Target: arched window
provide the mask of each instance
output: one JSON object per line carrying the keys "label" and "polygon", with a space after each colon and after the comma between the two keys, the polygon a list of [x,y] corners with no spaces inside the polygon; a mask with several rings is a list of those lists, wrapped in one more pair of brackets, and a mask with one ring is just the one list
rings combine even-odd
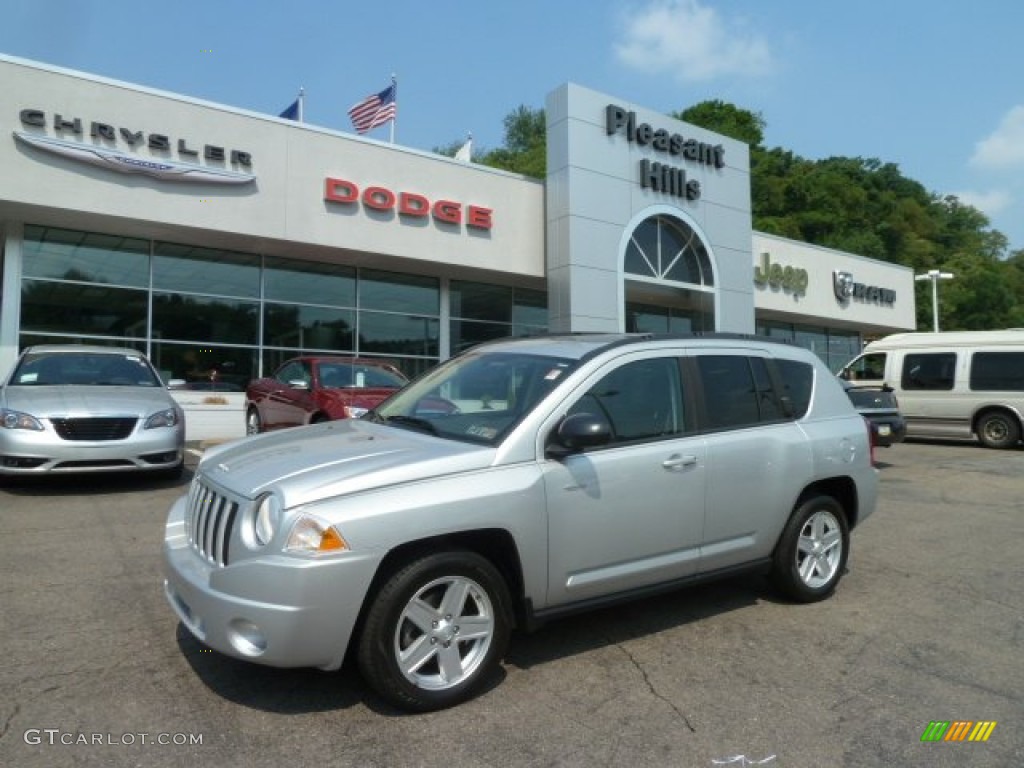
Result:
{"label": "arched window", "polygon": [[695,230],[683,221],[664,215],[655,215],[641,222],[632,233],[625,253],[624,270],[630,278],[637,277],[660,282],[668,282],[710,288],[714,286],[714,276],[707,248]]}

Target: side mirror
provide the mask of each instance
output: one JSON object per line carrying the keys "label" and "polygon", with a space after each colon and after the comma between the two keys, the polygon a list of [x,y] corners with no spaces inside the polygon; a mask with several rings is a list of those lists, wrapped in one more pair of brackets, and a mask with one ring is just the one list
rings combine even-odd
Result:
{"label": "side mirror", "polygon": [[186,380],[177,378],[170,378],[167,383],[167,389],[172,390],[185,389],[187,384]]}
{"label": "side mirror", "polygon": [[553,458],[560,458],[583,450],[587,448],[607,444],[612,438],[611,427],[607,420],[602,416],[589,413],[578,413],[564,418],[553,434],[546,453]]}

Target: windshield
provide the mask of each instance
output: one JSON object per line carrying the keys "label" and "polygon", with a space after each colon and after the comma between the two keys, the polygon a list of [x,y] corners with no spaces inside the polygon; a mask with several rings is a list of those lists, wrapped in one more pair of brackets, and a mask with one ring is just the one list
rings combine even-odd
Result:
{"label": "windshield", "polygon": [[545,396],[576,366],[576,360],[514,353],[482,351],[464,354],[447,362],[406,387],[369,414],[368,418],[400,427],[419,430],[444,438],[495,446]]}
{"label": "windshield", "polygon": [[90,352],[46,352],[27,354],[14,371],[9,382],[11,386],[59,386],[70,385],[93,386],[129,386],[162,387],[161,383],[152,368],[140,354]]}
{"label": "windshield", "polygon": [[405,385],[406,379],[396,370],[375,365],[322,362],[318,365],[321,386],[328,388],[391,388],[396,389]]}

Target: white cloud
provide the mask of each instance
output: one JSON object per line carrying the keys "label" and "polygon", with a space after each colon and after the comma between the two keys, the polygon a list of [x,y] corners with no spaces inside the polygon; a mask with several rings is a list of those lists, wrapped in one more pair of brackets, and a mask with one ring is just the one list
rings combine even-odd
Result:
{"label": "white cloud", "polygon": [[994,132],[977,143],[970,161],[971,166],[982,169],[1005,170],[1024,167],[1024,106],[1015,106],[1004,116]]}
{"label": "white cloud", "polygon": [[968,190],[954,193],[961,203],[972,206],[986,214],[989,218],[993,218],[1008,209],[1013,204],[1013,197],[1011,193],[1005,190],[991,190],[984,192]]}
{"label": "white cloud", "polygon": [[619,60],[631,68],[650,74],[670,73],[679,81],[688,82],[710,80],[723,75],[763,75],[772,68],[772,55],[764,39],[744,31],[740,23],[723,20],[713,8],[703,6],[696,0],[653,0],[644,7],[630,11],[623,40],[615,45],[615,53]]}

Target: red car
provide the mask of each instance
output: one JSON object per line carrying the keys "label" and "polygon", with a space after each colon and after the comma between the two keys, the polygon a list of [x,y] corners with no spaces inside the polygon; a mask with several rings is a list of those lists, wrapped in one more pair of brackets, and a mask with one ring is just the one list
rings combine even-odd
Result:
{"label": "red car", "polygon": [[246,389],[246,432],[251,435],[270,430],[303,425],[329,420],[360,417],[407,383],[407,379],[395,366],[379,360],[328,356],[302,356],[284,362],[272,376],[252,381]]}

